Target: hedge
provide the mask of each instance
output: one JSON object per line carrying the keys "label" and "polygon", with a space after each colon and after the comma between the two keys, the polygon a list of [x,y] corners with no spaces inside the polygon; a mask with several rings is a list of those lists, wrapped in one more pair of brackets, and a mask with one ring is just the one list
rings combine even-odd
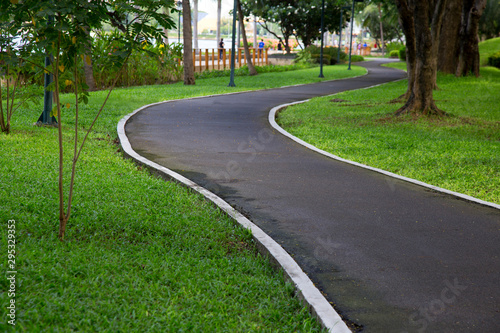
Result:
{"label": "hedge", "polygon": [[500,69],[500,51],[497,52],[493,54],[488,57],[488,65],[496,67]]}

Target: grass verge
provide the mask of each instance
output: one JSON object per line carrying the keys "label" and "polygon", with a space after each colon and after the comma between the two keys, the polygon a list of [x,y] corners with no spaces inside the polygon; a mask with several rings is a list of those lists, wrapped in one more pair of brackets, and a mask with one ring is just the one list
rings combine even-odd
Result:
{"label": "grass verge", "polygon": [[[386,170],[444,188],[500,204],[500,94],[500,70],[489,66],[481,69],[481,78],[469,77],[458,78],[452,75],[438,75],[439,90],[434,92],[434,97],[438,106],[450,114],[448,118],[440,119],[416,118],[409,116],[395,118],[391,114],[403,105],[390,102],[405,92],[407,87],[406,80],[368,89],[343,93],[328,97],[317,98],[307,103],[290,107],[279,115],[278,123],[292,134],[324,150],[344,158]],[[395,66],[402,66],[396,62]]]}
{"label": "grass verge", "polygon": [[500,51],[500,37],[496,37],[498,38],[489,39],[479,43],[480,59],[481,66],[482,65],[486,65],[488,62],[488,57],[494,53]]}
{"label": "grass verge", "polygon": [[[6,250],[8,237],[7,221],[15,221],[15,268],[7,266],[7,250],[2,261],[2,272],[16,270],[15,297],[9,296],[10,283],[6,278],[0,279],[1,331],[53,332],[68,331],[101,332],[165,332],[178,331],[201,332],[232,331],[238,332],[265,331],[272,332],[321,331],[320,325],[294,295],[294,287],[272,268],[268,260],[259,255],[249,233],[201,197],[176,184],[158,179],[122,156],[116,143],[116,125],[119,119],[140,106],[158,101],[319,81],[316,68],[302,71],[265,74],[254,77],[240,77],[236,80],[237,88],[227,88],[227,78],[199,79],[196,86],[175,85],[140,87],[116,90],[90,137],[78,164],[72,217],[69,222],[65,242],[58,241],[57,152],[57,133],[55,129],[32,127],[42,108],[22,109],[13,117],[12,135],[0,135],[0,218],[2,222],[1,243]],[[80,126],[87,129],[105,92],[92,93],[90,104],[81,108]],[[64,137],[66,161],[70,159],[74,106],[63,112]],[[324,68],[326,79],[364,74],[365,69],[357,68],[349,73],[344,65]],[[16,327],[8,325],[8,305],[11,299],[15,299]],[[64,103],[72,103],[72,96],[63,96]],[[70,171],[66,167],[66,180]]]}

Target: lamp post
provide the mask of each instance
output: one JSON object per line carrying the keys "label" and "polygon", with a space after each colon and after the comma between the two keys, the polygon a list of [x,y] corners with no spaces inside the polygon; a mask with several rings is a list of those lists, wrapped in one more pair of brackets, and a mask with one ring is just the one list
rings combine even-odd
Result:
{"label": "lamp post", "polygon": [[356,2],[363,2],[363,0],[353,0],[352,6],[351,23],[350,42],[349,62],[348,70],[351,70],[351,64],[352,46],[352,38],[354,22],[354,7]]}
{"label": "lamp post", "polygon": [[[43,111],[38,120],[37,119],[37,124],[53,126],[52,125],[57,125],[57,121],[54,116],[51,116],[52,106],[53,92],[47,88],[53,81],[53,75],[47,71],[44,75],[44,104]],[[48,68],[52,63],[52,54],[46,54],[45,61],[45,68]],[[54,24],[54,16],[50,15],[48,18],[48,24],[50,26]]]}
{"label": "lamp post", "polygon": [[342,38],[342,34],[343,16],[343,10],[351,8],[348,6],[343,6],[340,11],[340,16],[339,35],[339,44],[337,58],[337,63],[341,62],[340,61],[341,44]]}
{"label": "lamp post", "polygon": [[179,9],[178,18],[178,43],[180,43],[180,31],[181,18],[182,2],[181,0],[180,0],[176,2]]}
{"label": "lamp post", "polygon": [[320,60],[320,73],[319,78],[324,78],[323,71],[323,56],[324,36],[324,14],[325,0],[322,0],[322,4],[321,21],[321,41]]}
{"label": "lamp post", "polygon": [[236,27],[237,7],[237,1],[239,0],[234,0],[233,15],[233,21],[232,40],[232,44],[231,63],[231,67],[229,87],[236,87],[234,80],[235,70],[235,49],[236,35],[235,37]]}

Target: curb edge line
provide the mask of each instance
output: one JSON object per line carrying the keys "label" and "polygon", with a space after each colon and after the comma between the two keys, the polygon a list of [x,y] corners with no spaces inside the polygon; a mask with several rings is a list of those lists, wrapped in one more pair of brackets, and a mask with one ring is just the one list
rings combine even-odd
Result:
{"label": "curb edge line", "polygon": [[125,154],[136,161],[149,167],[162,174],[199,193],[212,202],[225,212],[239,224],[246,229],[250,229],[255,240],[283,270],[287,278],[293,282],[300,296],[308,305],[313,314],[318,318],[322,326],[332,333],[351,333],[351,331],[347,326],[340,316],[313,283],[291,256],[274,240],[250,220],[244,216],[220,197],[185,177],[167,168],[145,158],[134,151],[125,132],[125,126],[128,120],[137,113],[149,107],[156,105],[165,103],[170,101],[165,101],[146,105],[136,110],[122,118],[117,125],[117,131],[120,144]]}

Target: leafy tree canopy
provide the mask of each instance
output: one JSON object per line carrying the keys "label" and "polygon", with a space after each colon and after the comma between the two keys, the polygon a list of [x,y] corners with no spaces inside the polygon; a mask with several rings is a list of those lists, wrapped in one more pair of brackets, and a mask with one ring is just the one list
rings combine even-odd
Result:
{"label": "leafy tree canopy", "polygon": [[[252,14],[261,18],[266,22],[277,23],[280,27],[285,40],[294,35],[302,40],[306,47],[321,36],[321,18],[322,0],[271,0],[267,1],[263,0],[242,0],[242,4],[246,14]],[[340,8],[349,2],[334,0],[325,0],[325,31],[337,31],[339,26],[340,14]],[[349,19],[349,15],[347,12],[344,18]]]}

